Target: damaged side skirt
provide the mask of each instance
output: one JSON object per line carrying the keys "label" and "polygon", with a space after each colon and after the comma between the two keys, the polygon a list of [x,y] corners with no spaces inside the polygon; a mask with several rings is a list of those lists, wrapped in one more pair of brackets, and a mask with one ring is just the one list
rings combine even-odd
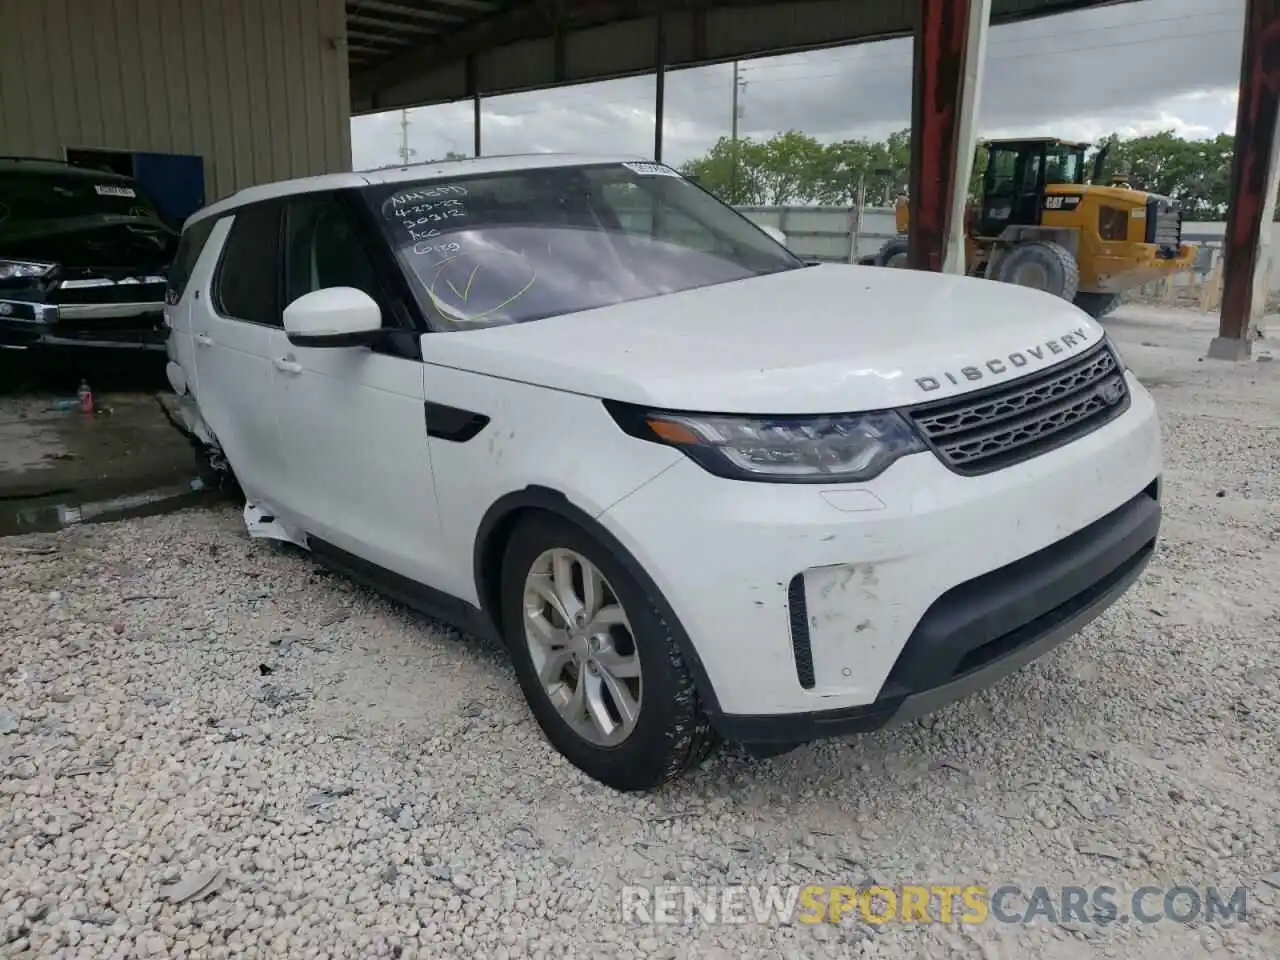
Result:
{"label": "damaged side skirt", "polygon": [[311,550],[305,533],[276,518],[272,509],[267,505],[246,501],[243,513],[246,528],[250,537],[256,539],[270,539],[293,544],[304,550]]}

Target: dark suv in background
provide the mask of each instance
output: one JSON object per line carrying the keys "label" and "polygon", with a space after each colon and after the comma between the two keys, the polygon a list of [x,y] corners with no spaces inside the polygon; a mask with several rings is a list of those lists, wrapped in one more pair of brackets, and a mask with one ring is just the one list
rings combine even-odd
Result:
{"label": "dark suv in background", "polygon": [[181,225],[169,223],[132,178],[44,159],[0,157],[0,348],[19,349],[50,346],[128,348],[164,350],[167,333],[163,318],[167,270],[176,249]]}

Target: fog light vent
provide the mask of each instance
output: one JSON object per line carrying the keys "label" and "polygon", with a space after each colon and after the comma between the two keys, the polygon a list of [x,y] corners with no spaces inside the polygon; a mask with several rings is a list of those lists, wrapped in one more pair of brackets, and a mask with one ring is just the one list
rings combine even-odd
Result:
{"label": "fog light vent", "polygon": [[791,639],[798,678],[802,689],[812,689],[815,685],[815,675],[811,649],[804,575],[798,574],[791,579],[788,589],[788,599]]}

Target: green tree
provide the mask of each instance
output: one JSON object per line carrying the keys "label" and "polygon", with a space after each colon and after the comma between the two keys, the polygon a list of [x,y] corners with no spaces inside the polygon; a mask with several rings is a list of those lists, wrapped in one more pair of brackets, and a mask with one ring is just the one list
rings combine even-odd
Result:
{"label": "green tree", "polygon": [[794,131],[787,131],[755,146],[751,156],[765,193],[765,203],[772,205],[784,205],[794,202],[810,202],[821,193],[821,180],[826,170],[826,148],[813,137]]}
{"label": "green tree", "polygon": [[[860,181],[865,184],[868,205],[888,207],[908,188],[910,165],[910,130],[895,131],[883,140],[849,139],[824,144],[794,129],[765,140],[721,138],[706,154],[683,165],[683,172],[697,176],[705,187],[733,205],[796,204],[852,205],[856,198]],[[1103,147],[1110,148],[1097,182],[1105,184],[1120,176],[1136,188],[1166,195],[1178,201],[1187,220],[1222,220],[1227,214],[1234,140],[1229,134],[1202,140],[1186,140],[1167,130],[1147,136],[1125,139],[1113,134],[1097,142],[1090,159]],[[970,198],[980,197],[987,156],[985,144],[978,145],[969,186]]]}
{"label": "green tree", "polygon": [[739,138],[736,142],[728,137],[721,137],[706,154],[682,165],[681,172],[698,181],[700,185],[725,202],[737,206],[764,205],[766,196],[764,183],[757,166],[759,145],[748,138]]}

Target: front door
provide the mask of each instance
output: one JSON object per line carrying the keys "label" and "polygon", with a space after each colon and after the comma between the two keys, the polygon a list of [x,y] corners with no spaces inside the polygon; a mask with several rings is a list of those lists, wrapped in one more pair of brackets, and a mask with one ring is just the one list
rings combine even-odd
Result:
{"label": "front door", "polygon": [[[281,332],[273,360],[274,396],[288,476],[275,507],[311,534],[394,572],[427,584],[440,583],[440,526],[425,427],[424,367],[416,357],[418,335],[407,329],[398,346],[321,348],[292,346]],[[352,213],[338,194],[312,194],[290,200],[285,206],[284,303],[325,287],[348,286],[368,292],[382,308],[384,325],[396,326],[396,314],[375,268],[370,243],[360,236]]]}
{"label": "front door", "polygon": [[1036,225],[1040,223],[1041,199],[1043,194],[1044,162],[1044,153],[1039,150],[1027,150],[1021,154],[1018,166],[1019,188],[1011,223],[1023,226]]}
{"label": "front door", "polygon": [[977,221],[979,235],[987,237],[999,237],[1006,227],[1013,225],[1034,225],[1039,223],[1040,199],[1042,193],[1043,157],[1041,150],[1011,147],[993,147],[989,152],[987,169],[984,178],[982,202]]}

